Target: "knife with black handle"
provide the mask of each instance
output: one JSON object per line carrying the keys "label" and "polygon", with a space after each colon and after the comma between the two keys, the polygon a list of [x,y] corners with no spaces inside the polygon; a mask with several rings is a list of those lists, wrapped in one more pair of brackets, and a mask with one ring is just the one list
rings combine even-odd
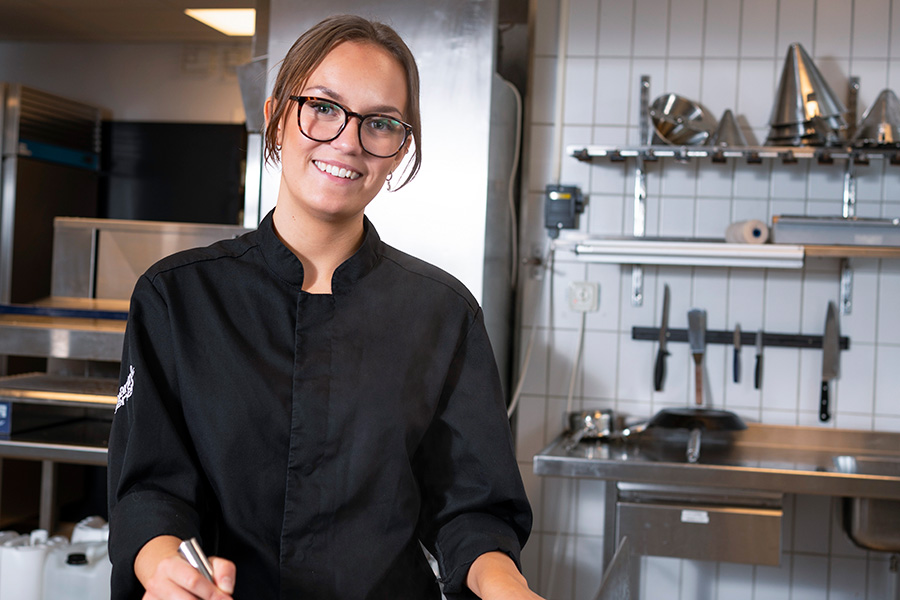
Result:
{"label": "knife with black handle", "polygon": [[733,344],[734,348],[733,353],[733,379],[734,383],[739,383],[741,376],[741,362],[740,358],[741,346],[741,329],[739,324],[736,324],[733,336]]}
{"label": "knife with black handle", "polygon": [[667,350],[668,324],[670,294],[668,284],[664,285],[663,303],[661,323],[659,331],[659,345],[654,370],[654,388],[657,392],[662,390],[666,371],[666,358],[669,354]]}
{"label": "knife with black handle", "polygon": [[756,360],[754,376],[754,388],[759,389],[761,385],[763,362],[763,330],[761,329],[757,332],[755,341],[756,347]]}
{"label": "knife with black handle", "polygon": [[834,302],[829,302],[827,310],[823,343],[823,364],[819,414],[820,421],[825,422],[831,419],[829,391],[830,381],[839,376],[840,340],[839,325],[837,319],[837,312]]}

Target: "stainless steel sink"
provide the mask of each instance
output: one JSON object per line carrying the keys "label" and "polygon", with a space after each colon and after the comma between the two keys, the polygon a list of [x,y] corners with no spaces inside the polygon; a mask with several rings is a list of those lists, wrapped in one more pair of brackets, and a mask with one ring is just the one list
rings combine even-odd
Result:
{"label": "stainless steel sink", "polygon": [[[888,552],[900,552],[900,501],[896,500],[865,498],[845,498],[843,506],[843,523],[845,531],[853,542],[859,546],[867,549]],[[835,470],[841,473],[875,476],[896,477],[900,476],[900,459],[891,457],[851,456],[844,455],[833,458]]]}

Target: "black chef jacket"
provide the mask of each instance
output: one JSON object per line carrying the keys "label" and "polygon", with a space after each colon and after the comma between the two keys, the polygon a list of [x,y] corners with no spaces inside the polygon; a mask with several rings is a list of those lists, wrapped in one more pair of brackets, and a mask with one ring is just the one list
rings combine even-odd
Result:
{"label": "black chef jacket", "polygon": [[303,273],[300,261],[275,235],[271,212],[254,232],[204,248],[178,253],[155,264],[137,282],[132,299],[123,352],[121,385],[109,443],[110,543],[113,600],[140,598],[142,589],[132,573],[137,551],[155,535],[197,536],[208,553],[230,558],[237,564],[236,599],[440,599],[439,587],[418,542],[436,557],[447,598],[474,598],[464,585],[469,565],[479,554],[499,549],[517,561],[531,526],[531,514],[516,463],[496,366],[477,303],[464,286],[443,271],[385,245],[367,219],[363,246],[334,272],[330,296],[301,292]]}

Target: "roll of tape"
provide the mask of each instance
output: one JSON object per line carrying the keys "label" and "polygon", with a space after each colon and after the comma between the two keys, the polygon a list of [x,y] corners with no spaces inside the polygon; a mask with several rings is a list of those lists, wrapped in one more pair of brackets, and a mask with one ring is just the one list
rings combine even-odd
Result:
{"label": "roll of tape", "polygon": [[725,241],[731,243],[762,244],[768,240],[769,234],[769,228],[760,220],[753,219],[744,221],[734,222],[727,227],[725,234]]}

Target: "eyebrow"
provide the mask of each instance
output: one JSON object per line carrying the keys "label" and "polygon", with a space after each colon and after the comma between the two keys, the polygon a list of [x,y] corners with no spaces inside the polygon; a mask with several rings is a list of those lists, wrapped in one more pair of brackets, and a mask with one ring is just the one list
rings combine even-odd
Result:
{"label": "eyebrow", "polygon": [[[325,86],[314,86],[303,91],[303,95],[311,95],[307,92],[313,91],[313,90],[328,96],[338,102],[343,103],[347,102],[345,98],[339,93]],[[403,117],[403,112],[391,105],[379,105],[370,108],[372,109],[366,114],[381,113],[388,113],[393,112]]]}

